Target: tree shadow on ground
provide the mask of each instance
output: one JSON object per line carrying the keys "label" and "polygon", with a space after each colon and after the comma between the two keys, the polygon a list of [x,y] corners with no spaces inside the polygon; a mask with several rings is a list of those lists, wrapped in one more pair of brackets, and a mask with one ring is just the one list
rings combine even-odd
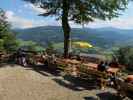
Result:
{"label": "tree shadow on ground", "polygon": [[96,94],[97,98],[91,97],[92,96],[88,97],[84,97],[85,100],[123,100],[118,96],[115,94],[117,93],[107,92],[104,92]]}
{"label": "tree shadow on ground", "polygon": [[101,100],[121,100],[121,98],[114,93],[106,92],[102,93],[97,94],[97,95],[100,99]]}
{"label": "tree shadow on ground", "polygon": [[33,65],[31,66],[25,67],[27,71],[28,70],[32,70],[37,72],[42,75],[47,76],[51,75],[56,76],[61,76],[60,73],[61,73],[61,69],[58,68],[53,66],[53,68],[51,68],[46,65]]}
{"label": "tree shadow on ground", "polygon": [[70,89],[75,91],[90,90],[98,88],[96,84],[96,80],[92,79],[94,80],[91,79],[85,80],[78,78],[73,77],[70,75],[66,75],[62,76],[61,73],[63,71],[59,68],[55,66],[54,65],[50,67],[50,66],[45,65],[33,66],[34,65],[26,67],[24,68],[27,70],[31,70],[35,71],[44,76],[52,76],[50,75],[57,76],[61,76],[63,77],[61,78],[57,77],[53,78],[53,82],[54,81],[59,84],[59,85]]}
{"label": "tree shadow on ground", "polygon": [[69,75],[65,75],[63,78],[63,79],[54,78],[53,80],[57,83],[62,86],[70,89],[76,91],[88,90],[97,89],[98,88],[96,84],[94,83],[96,83],[95,80],[83,80],[79,78],[76,78]]}
{"label": "tree shadow on ground", "polygon": [[84,100],[99,100],[97,98],[93,97],[84,97]]}

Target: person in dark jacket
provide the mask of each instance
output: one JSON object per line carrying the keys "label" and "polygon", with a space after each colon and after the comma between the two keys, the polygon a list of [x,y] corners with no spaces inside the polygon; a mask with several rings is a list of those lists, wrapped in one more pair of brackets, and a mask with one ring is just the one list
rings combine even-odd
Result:
{"label": "person in dark jacket", "polygon": [[26,57],[26,53],[20,49],[19,49],[17,53],[18,64],[25,66],[27,66]]}
{"label": "person in dark jacket", "polygon": [[104,72],[106,69],[106,67],[103,61],[101,61],[99,65],[98,63],[98,71]]}
{"label": "person in dark jacket", "polygon": [[[105,72],[106,71],[106,67],[104,62],[102,60],[99,65],[98,63],[98,71]],[[100,79],[100,86],[103,91],[105,87],[105,82],[101,76]]]}

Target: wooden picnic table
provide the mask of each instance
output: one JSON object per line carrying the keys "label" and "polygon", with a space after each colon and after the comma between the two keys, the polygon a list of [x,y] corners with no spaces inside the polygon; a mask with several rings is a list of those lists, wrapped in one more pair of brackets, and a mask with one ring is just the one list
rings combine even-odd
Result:
{"label": "wooden picnic table", "polygon": [[[127,97],[131,98],[133,100],[133,94],[132,96],[133,92],[133,84],[130,82],[126,80],[120,79],[122,80],[118,79],[116,81],[118,85],[119,86],[115,88],[117,89],[120,96]],[[133,76],[133,75],[128,75],[126,78],[126,79],[131,78],[132,80]]]}
{"label": "wooden picnic table", "polygon": [[[98,64],[92,63],[85,63],[82,65],[89,67],[86,69],[91,69],[89,68],[97,70],[98,68]],[[107,70],[107,73],[114,73],[115,74],[120,71],[120,68],[109,67]]]}
{"label": "wooden picnic table", "polygon": [[74,64],[80,64],[82,62],[75,60],[67,60],[69,63]]}
{"label": "wooden picnic table", "polygon": [[64,59],[64,62],[70,64],[80,64],[81,62],[74,59],[73,60],[71,59]]}
{"label": "wooden picnic table", "polygon": [[128,82],[133,83],[133,75],[128,75],[126,79]]}
{"label": "wooden picnic table", "polygon": [[107,73],[112,73],[117,74],[118,71],[119,73],[120,69],[120,68],[109,67],[107,70]]}
{"label": "wooden picnic table", "polygon": [[133,79],[133,75],[128,75],[127,78],[131,79],[132,81]]}
{"label": "wooden picnic table", "polygon": [[10,55],[11,54],[1,53],[0,54],[0,60],[1,62],[6,61],[9,59]]}
{"label": "wooden picnic table", "polygon": [[86,69],[91,69],[89,68],[93,69],[97,69],[96,70],[98,69],[98,65],[94,63],[85,63],[82,65],[89,67]]}

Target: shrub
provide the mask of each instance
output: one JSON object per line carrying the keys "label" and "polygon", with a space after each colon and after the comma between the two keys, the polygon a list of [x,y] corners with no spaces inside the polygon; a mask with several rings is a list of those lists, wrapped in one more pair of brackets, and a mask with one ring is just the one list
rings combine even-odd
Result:
{"label": "shrub", "polygon": [[129,46],[125,47],[123,47],[116,51],[115,54],[116,57],[119,63],[123,65],[127,66],[128,69],[132,69],[133,71],[133,47]]}

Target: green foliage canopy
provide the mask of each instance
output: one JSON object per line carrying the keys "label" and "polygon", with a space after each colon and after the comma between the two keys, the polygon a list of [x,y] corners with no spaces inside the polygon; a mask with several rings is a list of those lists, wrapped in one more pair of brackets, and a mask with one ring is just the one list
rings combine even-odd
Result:
{"label": "green foliage canopy", "polygon": [[117,60],[118,58],[119,63],[127,66],[127,68],[129,68],[133,69],[133,47],[129,46],[125,47],[123,47],[116,51],[115,53]]}
{"label": "green foliage canopy", "polygon": [[12,52],[16,50],[18,46],[18,45],[17,41],[15,37],[11,31],[10,29],[10,25],[6,20],[5,12],[1,9],[0,10],[0,51]]}
{"label": "green foliage canopy", "polygon": [[[107,20],[105,19],[110,19],[114,17],[118,17],[119,14],[118,11],[123,10],[125,9],[127,5],[129,0],[65,0],[66,1],[68,2],[68,7],[69,11],[68,14],[69,20],[75,21],[76,23],[80,23],[84,22],[84,23],[92,21],[94,21],[95,17],[97,19]],[[58,20],[59,19],[62,18],[63,8],[63,2],[64,0],[28,0],[24,0],[32,3],[44,9],[45,11],[46,12],[40,15],[47,16],[56,16]]]}

